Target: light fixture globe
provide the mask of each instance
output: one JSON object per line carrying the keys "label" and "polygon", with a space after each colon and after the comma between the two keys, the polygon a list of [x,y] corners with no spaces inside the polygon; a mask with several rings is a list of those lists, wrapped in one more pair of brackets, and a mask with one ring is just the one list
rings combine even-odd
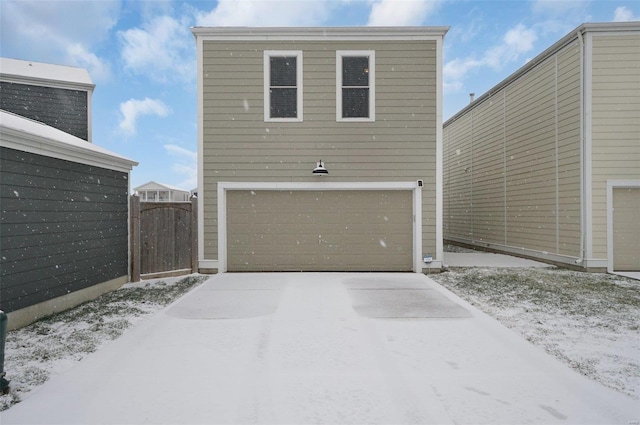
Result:
{"label": "light fixture globe", "polygon": [[324,166],[322,160],[321,160],[317,162],[317,164],[316,168],[311,172],[315,175],[322,176],[322,175],[326,175],[329,173],[327,169]]}

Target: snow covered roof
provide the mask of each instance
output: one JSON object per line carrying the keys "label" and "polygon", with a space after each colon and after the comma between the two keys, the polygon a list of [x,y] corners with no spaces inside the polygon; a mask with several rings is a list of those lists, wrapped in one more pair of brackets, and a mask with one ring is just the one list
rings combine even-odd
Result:
{"label": "snow covered roof", "polygon": [[136,191],[151,190],[168,190],[184,192],[190,192],[184,189],[169,185],[155,182],[151,181],[137,187],[133,189]]}
{"label": "snow covered roof", "polygon": [[113,170],[129,172],[138,162],[132,160],[104,149],[70,134],[47,125],[0,109],[0,146],[22,151],[38,154]]}
{"label": "snow covered roof", "polygon": [[6,58],[0,58],[0,80],[19,83],[88,90],[92,90],[95,86],[87,70],[82,68],[65,66]]}

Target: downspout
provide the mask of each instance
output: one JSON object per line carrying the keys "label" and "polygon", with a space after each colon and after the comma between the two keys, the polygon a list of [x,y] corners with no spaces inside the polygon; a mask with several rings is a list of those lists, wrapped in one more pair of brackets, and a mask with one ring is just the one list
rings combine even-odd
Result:
{"label": "downspout", "polygon": [[584,261],[586,252],[585,241],[586,228],[585,217],[585,212],[587,207],[585,191],[586,185],[585,166],[586,162],[585,135],[584,126],[586,121],[584,104],[585,98],[584,92],[585,88],[585,77],[584,72],[585,62],[584,41],[582,31],[579,29],[577,33],[580,49],[580,101],[580,119],[579,128],[580,150],[580,196],[581,200],[580,217],[580,254],[579,258],[575,260],[575,264],[582,265]]}

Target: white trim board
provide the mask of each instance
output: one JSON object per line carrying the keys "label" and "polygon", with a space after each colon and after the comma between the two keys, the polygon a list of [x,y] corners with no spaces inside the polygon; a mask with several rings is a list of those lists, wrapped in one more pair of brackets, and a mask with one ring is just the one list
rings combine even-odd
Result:
{"label": "white trim board", "polygon": [[[366,190],[411,190],[413,194],[413,272],[422,273],[422,187],[418,186],[416,182],[218,182],[218,205],[217,209],[218,227],[218,257],[217,264],[219,273],[227,272],[227,254],[226,250],[227,242],[227,212],[226,193],[230,190],[250,190],[259,191],[263,190],[278,191],[316,191],[349,190],[361,191]],[[200,259],[198,267],[203,268],[204,263],[213,264],[214,260],[208,260]],[[431,267],[437,266],[435,260]]]}
{"label": "white trim board", "polygon": [[44,124],[6,111],[0,111],[0,146],[31,153],[108,169],[124,172],[128,172],[139,163],[67,133]]}

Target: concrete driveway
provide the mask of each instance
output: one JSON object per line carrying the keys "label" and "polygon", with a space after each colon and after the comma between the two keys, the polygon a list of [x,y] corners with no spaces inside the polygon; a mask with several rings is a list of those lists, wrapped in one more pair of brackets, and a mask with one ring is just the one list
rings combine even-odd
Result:
{"label": "concrete driveway", "polygon": [[395,274],[292,273],[286,274],[226,274],[214,276],[171,306],[141,324],[32,393],[28,399],[0,414],[2,425],[21,423],[74,424],[118,423],[207,424],[259,423],[272,424],[472,424],[560,423],[567,424],[637,423],[640,418],[638,402],[583,378],[421,274]]}

